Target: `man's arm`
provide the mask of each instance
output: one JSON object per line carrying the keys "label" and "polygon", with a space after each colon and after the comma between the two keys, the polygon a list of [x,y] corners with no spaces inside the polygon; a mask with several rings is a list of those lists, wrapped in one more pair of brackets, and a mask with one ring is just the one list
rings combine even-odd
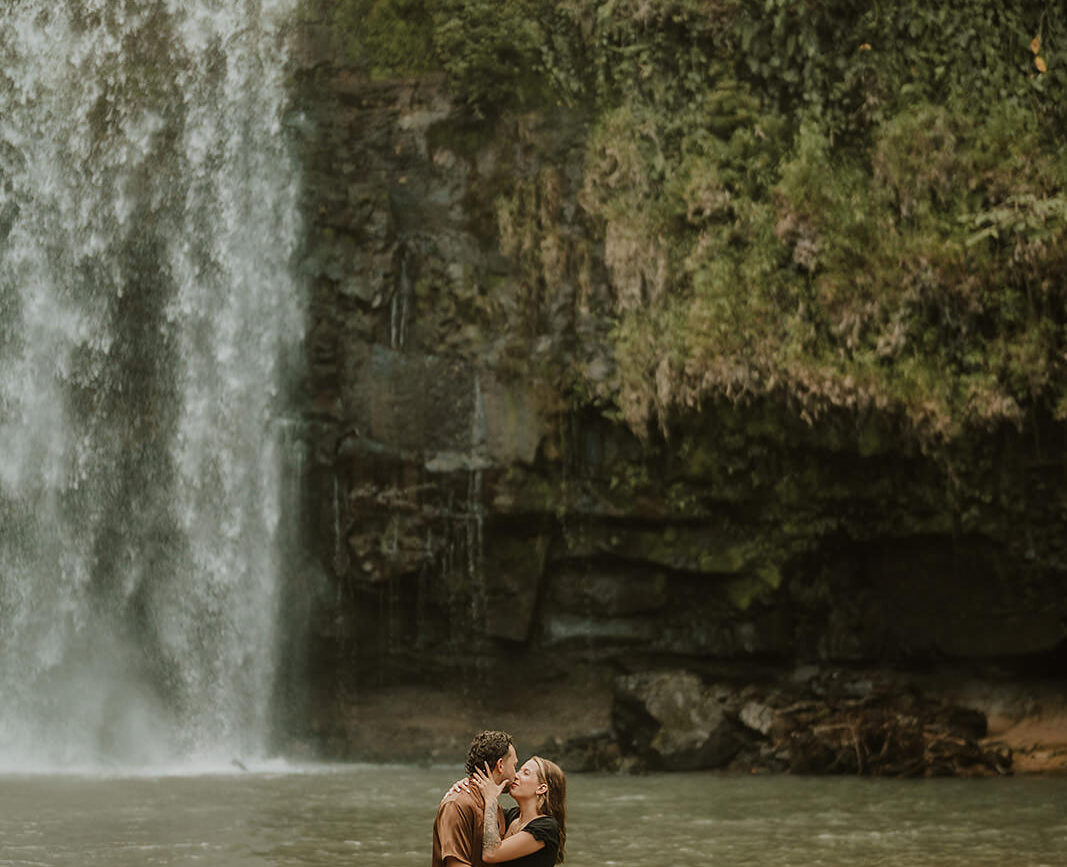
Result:
{"label": "man's arm", "polygon": [[483,823],[483,854],[496,849],[500,846],[501,840],[499,831],[498,810],[498,805],[496,801],[486,802]]}

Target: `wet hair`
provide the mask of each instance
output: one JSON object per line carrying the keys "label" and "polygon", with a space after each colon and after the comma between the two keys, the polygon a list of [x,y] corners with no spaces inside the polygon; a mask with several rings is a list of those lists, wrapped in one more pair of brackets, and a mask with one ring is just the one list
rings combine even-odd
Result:
{"label": "wet hair", "polygon": [[466,773],[469,775],[473,774],[475,768],[481,768],[487,763],[491,771],[499,760],[507,756],[513,743],[512,738],[508,733],[500,731],[484,731],[475,736],[470,745],[466,760]]}
{"label": "wet hair", "polygon": [[566,778],[564,772],[556,763],[538,756],[532,756],[533,760],[538,769],[539,782],[547,784],[547,791],[537,797],[538,813],[549,816],[557,822],[559,829],[559,847],[556,857],[556,863],[563,863],[565,855],[566,831]]}

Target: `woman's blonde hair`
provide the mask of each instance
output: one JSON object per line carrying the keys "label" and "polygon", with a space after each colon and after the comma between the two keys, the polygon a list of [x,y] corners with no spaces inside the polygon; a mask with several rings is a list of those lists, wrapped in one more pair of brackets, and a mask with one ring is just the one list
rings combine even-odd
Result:
{"label": "woman's blonde hair", "polygon": [[566,831],[566,778],[564,772],[556,763],[538,756],[532,756],[538,770],[539,781],[547,785],[546,792],[537,796],[538,813],[552,817],[557,822],[559,829],[559,847],[556,858],[556,863],[563,863],[565,855]]}

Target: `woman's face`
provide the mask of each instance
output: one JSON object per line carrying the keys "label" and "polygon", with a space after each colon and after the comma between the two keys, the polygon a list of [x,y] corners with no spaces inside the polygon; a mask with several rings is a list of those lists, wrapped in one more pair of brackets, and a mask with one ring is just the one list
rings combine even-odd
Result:
{"label": "woman's face", "polygon": [[540,787],[545,785],[539,781],[537,763],[531,758],[519,768],[511,787],[510,792],[513,798],[528,798],[535,797]]}

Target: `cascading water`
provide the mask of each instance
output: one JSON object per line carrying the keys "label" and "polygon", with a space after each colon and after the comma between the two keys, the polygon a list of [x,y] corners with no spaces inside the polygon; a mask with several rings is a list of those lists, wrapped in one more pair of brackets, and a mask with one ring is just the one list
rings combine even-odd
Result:
{"label": "cascading water", "polygon": [[295,0],[6,0],[0,17],[0,765],[41,767],[205,761],[262,755],[266,747],[277,616],[285,370],[300,344],[304,310],[289,265],[298,234],[296,172],[282,137],[284,42],[282,28]]}

